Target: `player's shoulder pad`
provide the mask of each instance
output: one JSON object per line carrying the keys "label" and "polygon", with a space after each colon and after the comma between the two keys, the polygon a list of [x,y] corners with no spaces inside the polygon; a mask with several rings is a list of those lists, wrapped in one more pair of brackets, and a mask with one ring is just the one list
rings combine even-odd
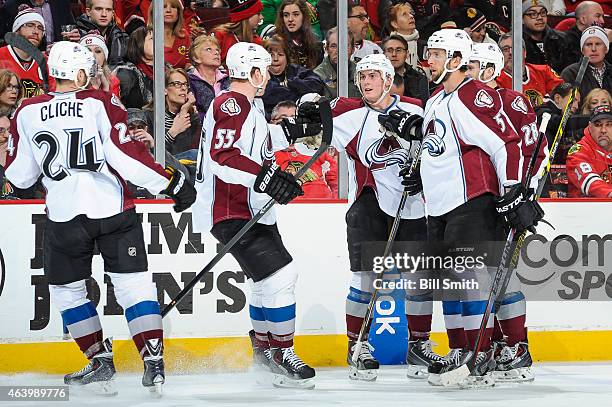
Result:
{"label": "player's shoulder pad", "polygon": [[213,111],[216,119],[223,116],[230,117],[248,113],[251,108],[251,104],[245,95],[235,92],[230,91],[222,93],[214,99],[213,105],[214,107]]}
{"label": "player's shoulder pad", "polygon": [[365,105],[364,101],[360,98],[338,97],[330,101],[330,105],[333,110],[333,115],[336,116],[340,115],[349,111],[358,109],[364,107]]}
{"label": "player's shoulder pad", "polygon": [[474,109],[479,111],[498,110],[501,106],[501,97],[499,93],[490,87],[475,80],[470,80],[458,88],[457,91],[458,96],[462,103],[467,106],[470,110]]}
{"label": "player's shoulder pad", "polygon": [[419,99],[406,96],[400,96],[400,102],[405,103],[416,105],[422,108],[423,108],[423,104],[421,100]]}

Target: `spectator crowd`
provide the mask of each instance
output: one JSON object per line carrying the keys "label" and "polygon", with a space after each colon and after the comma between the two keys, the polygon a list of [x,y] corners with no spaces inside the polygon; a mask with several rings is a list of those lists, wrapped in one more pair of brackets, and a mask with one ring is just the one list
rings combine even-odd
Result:
{"label": "spectator crowd", "polygon": [[[588,1],[564,0],[532,0],[522,1],[523,45],[513,48],[511,26],[512,1],[508,0],[348,0],[349,97],[360,97],[353,75],[356,62],[373,52],[386,55],[396,72],[391,93],[419,99],[424,105],[435,88],[428,69],[426,43],[432,32],[447,28],[465,29],[475,43],[496,43],[504,54],[504,68],[497,81],[501,87],[512,88],[513,52],[522,52],[522,91],[539,116],[548,112],[552,117],[546,134],[552,142],[583,56],[590,60],[554,161],[546,194],[552,197],[612,197],[612,113],[612,55],[610,51],[612,0]],[[264,46],[271,55],[270,80],[259,105],[271,123],[295,114],[297,100],[315,95],[335,98],[338,93],[338,50],[337,1],[331,0],[163,0],[163,32],[165,67],[164,138],[166,158],[193,178],[202,123],[215,96],[230,86],[224,64],[228,49],[237,42],[253,42]],[[45,191],[38,186],[23,192],[4,179],[4,166],[10,117],[23,100],[53,90],[55,85],[39,58],[12,44],[7,33],[19,34],[45,56],[55,41],[76,41],[92,50],[99,67],[89,86],[113,93],[128,110],[129,135],[154,148],[153,79],[153,10],[150,0],[0,0],[0,198],[40,198]],[[331,150],[303,178],[305,198],[338,198],[337,152]],[[275,156],[283,169],[298,170],[317,147],[316,138],[290,147]],[[147,197],[146,192],[134,189],[137,196]]]}

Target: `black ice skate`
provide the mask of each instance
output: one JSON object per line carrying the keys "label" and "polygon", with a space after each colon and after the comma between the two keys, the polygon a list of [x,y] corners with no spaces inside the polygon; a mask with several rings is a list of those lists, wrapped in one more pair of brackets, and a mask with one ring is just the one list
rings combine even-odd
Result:
{"label": "black ice skate", "polygon": [[315,370],[302,361],[295,353],[293,347],[287,348],[271,348],[271,370],[274,374],[273,383],[274,387],[285,387],[294,388],[313,389],[315,386],[313,379],[315,375]]}
{"label": "black ice skate", "polygon": [[[469,375],[463,380],[458,383],[460,388],[469,389],[477,388],[492,387],[496,384],[492,373],[495,369],[496,364],[494,358],[494,349],[492,348],[485,352],[478,352],[474,366]],[[474,352],[469,351],[464,359],[464,360],[468,360]]]}
{"label": "black ice skate", "polygon": [[144,366],[144,373],[142,379],[142,384],[158,397],[162,396],[162,387],[165,381],[165,377],[163,355],[163,347],[162,342],[158,339],[152,339],[145,341],[146,352],[149,353],[143,358]]}
{"label": "black ice skate", "polygon": [[534,375],[531,368],[532,364],[532,359],[528,348],[528,344],[524,342],[520,342],[512,346],[505,346],[501,351],[494,374],[496,380],[508,382],[526,382],[534,380]]}
{"label": "black ice skate", "polygon": [[269,348],[262,348],[258,346],[255,340],[255,334],[254,330],[249,330],[249,336],[251,341],[253,356],[252,370],[255,375],[256,382],[261,385],[270,385],[273,381],[273,377],[271,374],[271,352]]}
{"label": "black ice skate", "polygon": [[456,349],[451,349],[449,353],[440,360],[433,363],[429,365],[428,370],[428,383],[434,386],[442,386],[440,375],[444,373],[452,371],[460,367],[463,359],[464,359],[465,351],[459,348],[454,348]]}
{"label": "black ice skate", "polygon": [[444,359],[432,350],[432,346],[435,345],[430,339],[419,339],[408,342],[407,359],[407,377],[417,379],[425,379],[429,376],[428,369],[429,365],[443,360]]}
{"label": "black ice skate", "polygon": [[373,349],[369,342],[363,342],[356,362],[353,361],[353,356],[356,345],[356,340],[349,340],[347,360],[349,369],[349,378],[353,380],[372,381],[376,381],[379,367],[379,362],[372,356],[371,351]]}
{"label": "black ice skate", "polygon": [[112,338],[107,338],[102,343],[100,352],[93,356],[85,367],[78,371],[64,376],[64,383],[68,385],[79,386],[84,386],[96,393],[104,395],[116,395],[117,393],[113,384],[113,378],[116,372],[113,361],[112,344]]}

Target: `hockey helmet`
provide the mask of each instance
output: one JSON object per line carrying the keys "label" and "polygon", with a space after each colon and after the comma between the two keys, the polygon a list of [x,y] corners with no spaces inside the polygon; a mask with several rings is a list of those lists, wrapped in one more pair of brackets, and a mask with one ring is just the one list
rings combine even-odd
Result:
{"label": "hockey helmet", "polygon": [[392,65],[388,58],[383,54],[368,54],[358,62],[357,61],[355,72],[355,84],[358,84],[359,72],[369,70],[379,71],[383,80],[387,77],[393,78],[395,74],[395,70]]}
{"label": "hockey helmet", "polygon": [[[500,74],[504,66],[504,56],[497,44],[489,43],[474,43],[472,49],[472,54],[469,60],[479,62],[479,72],[478,79],[482,82],[487,82],[497,78]],[[483,80],[482,75],[488,64],[493,64],[494,68],[493,76],[487,80]]]}
{"label": "hockey helmet", "polygon": [[[433,81],[437,84],[441,82],[447,72],[454,72],[463,66],[467,66],[470,60],[472,52],[472,47],[473,43],[471,38],[464,30],[456,29],[443,29],[433,33],[428,40],[427,45],[428,50],[435,49],[441,49],[446,51],[446,60],[444,64],[444,71],[436,81]],[[448,69],[448,63],[455,53],[458,52],[461,54],[461,59],[459,64],[456,69]]]}
{"label": "hockey helmet", "polygon": [[238,42],[229,48],[226,59],[226,64],[231,78],[242,79],[250,79],[253,68],[257,68],[265,75],[272,62],[271,56],[265,48],[257,44],[245,42]]}
{"label": "hockey helmet", "polygon": [[48,62],[49,72],[50,76],[59,79],[64,79],[76,81],[79,70],[84,70],[89,81],[95,74],[97,69],[97,65],[94,55],[85,46],[69,41],[59,41],[53,45],[49,53]]}

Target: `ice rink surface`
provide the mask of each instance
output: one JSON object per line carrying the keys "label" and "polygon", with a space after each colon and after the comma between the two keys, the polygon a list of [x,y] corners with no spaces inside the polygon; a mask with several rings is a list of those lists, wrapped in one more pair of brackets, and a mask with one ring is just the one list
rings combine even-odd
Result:
{"label": "ice rink surface", "polygon": [[[248,373],[234,373],[168,376],[162,399],[154,399],[140,384],[140,375],[117,374],[115,386],[119,394],[113,397],[96,396],[82,390],[70,392],[70,402],[0,402],[0,406],[10,405],[21,406],[101,406],[105,407],[186,406],[284,406],[373,406],[377,407],[396,406],[413,406],[417,407],[434,406],[479,406],[498,407],[503,406],[522,407],[533,406],[542,407],[577,406],[581,407],[612,406],[612,364],[588,364],[578,363],[558,364],[546,363],[535,366],[536,381],[524,384],[498,384],[493,389],[467,390],[432,387],[425,381],[408,380],[405,376],[405,370],[402,366],[382,367],[377,381],[372,383],[349,381],[344,368],[317,369],[316,388],[312,390],[276,389],[270,386],[258,385],[253,375]],[[63,383],[59,376],[22,374],[9,376],[0,376],[0,385],[59,385]]]}

